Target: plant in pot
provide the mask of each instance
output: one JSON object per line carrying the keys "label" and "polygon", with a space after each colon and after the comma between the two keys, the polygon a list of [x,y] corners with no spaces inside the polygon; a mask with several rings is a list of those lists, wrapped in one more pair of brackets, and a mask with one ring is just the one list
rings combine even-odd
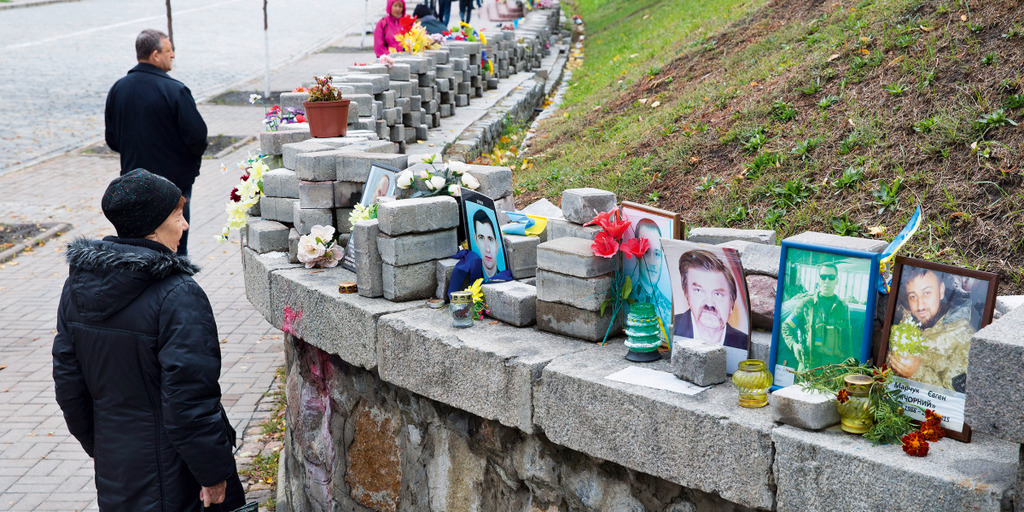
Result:
{"label": "plant in pot", "polygon": [[348,116],[350,100],[342,98],[341,91],[331,84],[332,77],[328,74],[322,78],[314,76],[316,85],[309,88],[309,100],[302,102],[312,137],[332,137],[345,136],[347,132]]}

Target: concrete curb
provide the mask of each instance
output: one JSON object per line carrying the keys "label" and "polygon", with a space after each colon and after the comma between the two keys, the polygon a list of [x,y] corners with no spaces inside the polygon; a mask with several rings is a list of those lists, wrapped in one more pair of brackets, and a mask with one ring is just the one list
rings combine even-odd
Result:
{"label": "concrete curb", "polygon": [[20,252],[33,247],[40,243],[71,229],[73,225],[66,223],[58,223],[45,231],[26,241],[16,244],[10,248],[0,253],[0,263],[4,263],[15,258]]}
{"label": "concrete curb", "polygon": [[31,7],[61,3],[81,1],[82,0],[30,0],[28,1],[6,4],[0,4],[0,11],[10,9]]}

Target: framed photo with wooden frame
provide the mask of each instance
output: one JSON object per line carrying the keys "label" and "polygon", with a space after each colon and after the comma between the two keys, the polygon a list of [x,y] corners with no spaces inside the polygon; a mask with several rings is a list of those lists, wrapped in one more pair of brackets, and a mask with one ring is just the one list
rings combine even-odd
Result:
{"label": "framed photo with wooden frame", "polygon": [[633,289],[630,297],[636,301],[652,303],[658,316],[662,322],[662,341],[671,346],[671,327],[673,315],[672,302],[672,285],[662,245],[661,239],[681,239],[684,230],[680,215],[673,212],[635,203],[623,201],[620,206],[624,219],[630,221],[630,226],[624,234],[622,242],[634,238],[646,238],[651,246],[642,258],[624,258],[623,263],[623,272],[633,280]]}
{"label": "framed photo with wooden frame", "polygon": [[902,393],[905,415],[924,422],[924,409],[931,409],[942,415],[942,425],[948,437],[970,443],[971,429],[964,421],[966,375],[971,337],[980,329],[992,322],[999,277],[995,274],[910,258],[896,257],[893,273],[893,288],[889,296],[878,360],[888,365],[895,375],[894,384]]}
{"label": "framed photo with wooden frame", "polygon": [[[373,163],[368,174],[359,203],[364,207],[369,207],[375,203],[382,197],[395,195],[398,170],[384,165]],[[343,268],[356,272],[355,255],[356,248],[351,238],[346,246],[344,255],[340,263]]]}
{"label": "framed photo with wooden frame", "polygon": [[794,384],[794,372],[842,362],[851,357],[863,363],[870,358],[880,254],[793,242],[783,240],[782,246],[771,347],[768,364],[774,378],[773,390]]}

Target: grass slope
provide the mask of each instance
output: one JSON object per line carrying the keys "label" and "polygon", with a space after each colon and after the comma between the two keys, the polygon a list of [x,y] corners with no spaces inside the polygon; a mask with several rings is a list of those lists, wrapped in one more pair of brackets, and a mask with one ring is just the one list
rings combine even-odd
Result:
{"label": "grass slope", "polygon": [[533,165],[516,171],[516,192],[520,204],[541,197],[556,199],[565,188],[592,186],[613,190],[622,198],[681,212],[687,225],[777,229],[783,237],[806,230],[892,239],[920,203],[925,213],[925,223],[901,254],[997,272],[1002,278],[1001,293],[1024,293],[1024,167],[1021,161],[1024,114],[1024,3],[1020,0],[869,0],[855,1],[783,0],[580,0],[563,8],[586,19],[583,65],[575,71],[560,114],[543,122],[527,157]]}

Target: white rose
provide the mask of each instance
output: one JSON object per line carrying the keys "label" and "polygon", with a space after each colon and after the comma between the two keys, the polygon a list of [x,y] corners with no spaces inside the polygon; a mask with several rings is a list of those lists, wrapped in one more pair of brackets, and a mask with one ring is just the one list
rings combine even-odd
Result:
{"label": "white rose", "polygon": [[424,180],[427,180],[431,178],[431,174],[425,169],[420,172],[419,177]]}
{"label": "white rose", "polygon": [[300,238],[298,249],[298,258],[300,262],[306,264],[307,268],[311,268],[315,261],[324,254],[324,247],[316,242],[310,235],[305,235]]}
{"label": "white rose", "polygon": [[326,268],[332,268],[338,265],[339,261],[343,258],[343,253],[340,247],[335,245],[328,249],[325,254],[323,266]]}
{"label": "white rose", "polygon": [[446,181],[443,177],[439,176],[434,176],[425,182],[426,187],[431,191],[434,191],[438,190],[446,185]]}
{"label": "white rose", "polygon": [[448,194],[454,197],[459,197],[460,195],[460,187],[456,184],[452,184],[448,186]]}
{"label": "white rose", "polygon": [[405,170],[400,173],[397,178],[396,183],[396,187],[403,189],[407,189],[411,187],[414,179],[413,174],[411,170]]}
{"label": "white rose", "polygon": [[474,190],[480,187],[480,183],[474,176],[467,172],[461,176],[461,182],[463,187]]}
{"label": "white rose", "polygon": [[325,246],[334,239],[335,228],[332,226],[314,225],[311,229],[310,235],[314,240],[319,239]]}
{"label": "white rose", "polygon": [[453,173],[457,175],[461,175],[469,171],[469,167],[466,163],[457,161],[450,161],[448,164],[449,170]]}

